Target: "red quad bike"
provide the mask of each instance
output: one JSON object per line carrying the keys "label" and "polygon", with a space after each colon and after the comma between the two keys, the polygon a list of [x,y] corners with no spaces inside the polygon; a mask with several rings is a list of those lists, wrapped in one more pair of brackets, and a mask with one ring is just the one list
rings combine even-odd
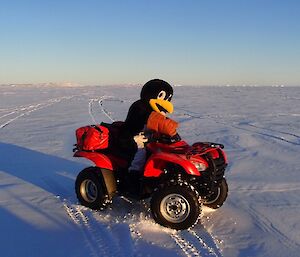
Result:
{"label": "red quad bike", "polygon": [[[136,199],[140,199],[151,198],[150,205],[153,218],[158,223],[166,227],[179,230],[186,229],[196,224],[200,217],[202,204],[211,208],[216,209],[222,206],[227,197],[228,191],[228,186],[224,174],[225,169],[227,165],[227,159],[223,150],[224,146],[220,144],[205,142],[198,142],[190,145],[180,139],[179,134],[172,138],[162,135],[158,137],[152,137],[146,145],[147,155],[147,160],[145,165],[143,174],[138,183],[140,190],[135,196]],[[108,149],[93,151],[85,151],[75,148],[75,152],[74,157],[82,157],[90,160],[96,165],[84,169],[78,174],[75,185],[76,193],[81,204],[90,208],[98,210],[103,209],[112,202],[113,197],[117,195],[127,195],[132,185],[128,172],[129,163],[125,160],[116,155]]]}

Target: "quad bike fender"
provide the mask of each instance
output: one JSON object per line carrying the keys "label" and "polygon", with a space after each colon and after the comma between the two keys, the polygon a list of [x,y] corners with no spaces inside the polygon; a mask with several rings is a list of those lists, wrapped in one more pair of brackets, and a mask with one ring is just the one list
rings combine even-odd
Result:
{"label": "quad bike fender", "polygon": [[162,152],[154,154],[147,160],[144,170],[144,176],[147,177],[158,177],[163,173],[164,173],[163,169],[165,168],[168,163],[176,164],[182,167],[182,168],[187,174],[199,176],[201,175],[195,166],[189,161],[183,158],[179,155]]}
{"label": "quad bike fender", "polygon": [[117,188],[117,184],[116,179],[112,170],[106,169],[101,169],[101,171],[103,179],[104,185],[105,183],[106,190],[110,200],[111,200],[114,195],[116,194]]}
{"label": "quad bike fender", "polygon": [[104,155],[100,153],[95,152],[77,151],[76,153],[75,151],[74,157],[82,157],[88,159],[93,162],[96,166],[104,169],[113,170],[113,165],[110,159]]}
{"label": "quad bike fender", "polygon": [[117,189],[117,185],[115,175],[114,177],[114,172],[111,170],[106,169],[97,167],[88,167],[81,172],[85,172],[92,173],[96,174],[98,179],[102,186],[103,191],[104,189],[103,193],[107,195],[107,199],[110,200],[111,200],[116,193]]}

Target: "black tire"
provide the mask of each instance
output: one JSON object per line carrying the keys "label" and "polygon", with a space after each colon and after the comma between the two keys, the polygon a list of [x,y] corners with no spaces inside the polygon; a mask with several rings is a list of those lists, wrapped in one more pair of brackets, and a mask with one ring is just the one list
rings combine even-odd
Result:
{"label": "black tire", "polygon": [[107,195],[105,186],[103,180],[102,174],[100,169],[95,167],[90,167],[81,171],[76,178],[75,187],[76,194],[78,199],[81,204],[89,208],[97,210],[103,209],[106,207],[107,199]]}
{"label": "black tire", "polygon": [[223,178],[220,184],[220,185],[211,196],[208,197],[203,200],[203,205],[213,209],[217,209],[221,207],[227,198],[228,194],[228,186],[225,178]]}
{"label": "black tire", "polygon": [[151,202],[151,210],[154,220],[161,225],[167,227],[178,230],[183,230],[195,225],[200,217],[201,211],[201,200],[196,191],[190,186],[187,184],[181,183],[179,184],[166,186],[162,188],[157,190],[153,195]]}

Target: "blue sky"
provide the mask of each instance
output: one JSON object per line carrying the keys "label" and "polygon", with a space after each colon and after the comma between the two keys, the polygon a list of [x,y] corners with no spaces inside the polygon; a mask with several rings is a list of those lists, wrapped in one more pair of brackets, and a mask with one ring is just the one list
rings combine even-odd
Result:
{"label": "blue sky", "polygon": [[97,0],[53,0],[49,1],[35,0],[2,0],[0,7],[0,83],[29,83],[70,81],[85,84],[108,84],[143,83],[152,78],[162,78],[174,84],[196,85],[245,84],[272,85],[276,84],[293,85],[300,85],[300,0],[172,0],[113,0],[107,1]]}

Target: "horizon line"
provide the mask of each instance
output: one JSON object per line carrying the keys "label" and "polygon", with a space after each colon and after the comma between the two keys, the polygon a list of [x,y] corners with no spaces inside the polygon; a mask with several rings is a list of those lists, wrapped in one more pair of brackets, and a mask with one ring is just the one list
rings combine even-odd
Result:
{"label": "horizon line", "polygon": [[[48,87],[46,86],[53,87],[78,87],[99,86],[133,86],[131,87],[137,86],[141,86],[144,84],[142,83],[106,83],[108,84],[101,83],[97,84],[93,83],[88,83],[68,82],[39,82],[35,83],[0,83],[0,86],[43,86]],[[238,84],[234,83],[232,84],[228,83],[218,84],[206,84],[200,83],[202,84],[170,84],[175,87],[230,87],[283,87],[296,87],[300,86],[300,82],[297,86],[297,84],[286,84],[278,83],[270,84],[248,83],[250,84],[244,83]]]}

